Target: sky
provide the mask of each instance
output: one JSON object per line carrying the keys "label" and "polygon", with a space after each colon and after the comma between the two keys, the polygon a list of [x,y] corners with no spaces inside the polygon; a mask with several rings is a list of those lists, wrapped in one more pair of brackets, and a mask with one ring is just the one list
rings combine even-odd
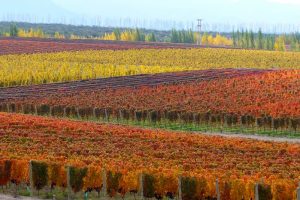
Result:
{"label": "sky", "polygon": [[196,27],[196,19],[203,18],[204,28],[212,28],[221,24],[224,27],[238,25],[242,24],[246,26],[260,26],[271,27],[275,25],[279,28],[284,29],[288,28],[293,29],[298,28],[300,24],[300,0],[8,0],[0,0],[1,4],[0,11],[0,21],[6,21],[10,20],[35,22],[66,23],[79,25],[81,24],[85,25],[124,26],[128,25],[137,26],[153,27],[157,26],[159,28],[177,26]]}

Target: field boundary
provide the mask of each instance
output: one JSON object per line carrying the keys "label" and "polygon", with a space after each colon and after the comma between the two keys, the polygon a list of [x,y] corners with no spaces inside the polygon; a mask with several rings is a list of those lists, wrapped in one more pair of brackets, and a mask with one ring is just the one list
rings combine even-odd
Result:
{"label": "field boundary", "polygon": [[[156,130],[169,131],[171,132],[181,134],[179,133],[192,134],[196,134],[214,137],[214,136],[218,136],[228,138],[236,138],[252,140],[264,141],[277,142],[281,143],[282,142],[300,144],[300,138],[292,138],[281,136],[283,137],[263,135],[255,133],[247,134],[236,132],[237,133],[225,131],[220,132],[210,131],[209,130],[205,131],[185,130],[166,128],[161,128],[149,125],[145,126],[138,124],[130,124],[125,122],[119,121],[109,121],[109,122],[96,119],[81,119],[69,117],[50,116],[30,114],[18,113],[7,113],[10,114],[14,114],[28,116],[33,116],[50,119],[60,119],[68,121],[72,121],[86,123],[92,123],[101,125],[101,124],[122,126],[134,128],[138,129],[151,130]],[[2,112],[5,113],[7,112]]]}
{"label": "field boundary", "polygon": [[[162,128],[148,127],[136,125],[130,125],[123,123],[102,122],[93,121],[89,120],[88,122],[99,124],[110,124],[124,126],[140,128],[147,130],[160,130],[171,131],[177,133],[198,134],[208,136],[219,136],[229,138],[237,138],[255,140],[263,141],[278,142],[284,142],[291,143],[300,144],[300,138],[294,138],[282,137],[270,136],[255,134],[244,134],[240,133],[224,132],[215,132],[205,131],[207,132],[201,131],[196,131],[176,130],[166,128]],[[83,120],[64,118],[60,118],[63,119],[84,122]]]}
{"label": "field boundary", "polygon": [[136,87],[153,86],[177,84],[186,83],[197,81],[208,81],[218,79],[228,79],[237,77],[242,76],[247,76],[268,73],[276,70],[270,69],[257,69],[241,68],[243,69],[225,68],[227,69],[207,70],[195,70],[175,72],[151,74],[142,74],[126,76],[120,76],[104,78],[93,79],[72,81],[51,83],[25,86],[0,87],[0,100],[9,99],[17,97],[22,97],[31,96],[38,97],[38,96],[54,94],[61,91],[65,93],[78,93],[78,90],[89,90],[94,91],[95,89],[99,90],[123,88],[128,87],[132,88]]}

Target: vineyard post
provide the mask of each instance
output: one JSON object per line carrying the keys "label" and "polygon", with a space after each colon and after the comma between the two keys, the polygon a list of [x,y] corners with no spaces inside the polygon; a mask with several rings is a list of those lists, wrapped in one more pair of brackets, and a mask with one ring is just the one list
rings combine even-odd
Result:
{"label": "vineyard post", "polygon": [[149,110],[148,109],[147,114],[147,119],[150,125],[151,123],[152,125],[151,114]]}
{"label": "vineyard post", "polygon": [[241,133],[243,133],[243,127],[244,129],[243,124],[242,116],[239,117],[239,122]]}
{"label": "vineyard post", "polygon": [[255,124],[256,132],[260,131],[259,130],[259,126],[258,119],[259,118],[255,117]]}
{"label": "vineyard post", "polygon": [[221,133],[224,132],[224,120],[222,115],[221,114],[220,121],[220,125]]}
{"label": "vineyard post", "polygon": [[205,125],[204,132],[206,132],[208,131],[209,122],[209,119],[206,118],[206,115],[203,119],[203,120],[200,121],[204,124],[204,127]]}
{"label": "vineyard post", "polygon": [[297,189],[297,200],[300,200],[300,183],[299,181],[299,185]]}
{"label": "vineyard post", "polygon": [[123,110],[121,108],[119,111],[119,116],[121,124],[123,121]]}
{"label": "vineyard post", "polygon": [[94,106],[93,111],[93,118],[95,121],[96,117],[96,108]]}
{"label": "vineyard post", "polygon": [[106,107],[105,110],[105,116],[107,123],[109,120],[108,119],[108,115]]}
{"label": "vineyard post", "polygon": [[293,128],[292,123],[292,119],[290,117],[288,120],[288,131],[292,132],[293,130],[293,129],[292,126]]}
{"label": "vineyard post", "polygon": [[217,180],[216,178],[216,188],[217,200],[220,200],[221,199],[220,196],[219,181],[218,178]]}
{"label": "vineyard post", "polygon": [[67,186],[68,200],[71,200],[71,190],[72,190],[71,186],[71,182],[70,178],[71,180],[70,173],[70,166],[68,166],[67,169]]}
{"label": "vineyard post", "polygon": [[208,123],[209,127],[207,129],[211,128],[210,129],[210,130],[207,131],[210,132],[208,131],[212,132],[212,116],[213,115],[209,114],[209,122]]}
{"label": "vineyard post", "polygon": [[259,200],[259,193],[258,186],[259,186],[257,182],[255,185],[255,200]]}
{"label": "vineyard post", "polygon": [[[226,128],[230,127],[228,125],[228,123],[227,114],[225,114],[224,117],[224,127]],[[228,130],[229,129],[227,129],[227,130]]]}
{"label": "vineyard post", "polygon": [[33,197],[34,184],[33,181],[33,173],[32,164],[32,160],[30,160],[29,165],[29,174],[30,188],[30,196]]}
{"label": "vineyard post", "polygon": [[37,107],[38,106],[34,105],[34,109],[35,115],[38,115]]}
{"label": "vineyard post", "polygon": [[77,107],[76,109],[76,115],[79,120],[80,118],[79,109]]}
{"label": "vineyard post", "polygon": [[168,122],[167,121],[166,110],[163,110],[162,113],[161,122],[162,120],[161,126],[162,124],[165,128]]}
{"label": "vineyard post", "polygon": [[178,119],[178,123],[179,123],[181,128],[182,128],[182,124],[181,115],[180,113],[177,113]]}
{"label": "vineyard post", "polygon": [[21,104],[21,113],[24,114],[24,106],[25,105]]}
{"label": "vineyard post", "polygon": [[10,112],[9,105],[7,102],[6,107],[8,114]]}
{"label": "vineyard post", "polygon": [[196,117],[196,113],[193,113],[193,124],[195,128],[197,126]]}
{"label": "vineyard post", "polygon": [[181,185],[182,178],[180,175],[178,178],[178,200],[182,200],[182,183]]}
{"label": "vineyard post", "polygon": [[50,107],[50,111],[49,112],[50,116],[52,116],[52,113],[53,109],[51,105]]}
{"label": "vineyard post", "polygon": [[103,197],[106,197],[107,195],[107,178],[106,171],[104,168],[102,171],[102,185],[103,185],[102,189],[102,193]]}
{"label": "vineyard post", "polygon": [[140,199],[143,200],[144,198],[143,184],[144,180],[143,182],[144,176],[142,172],[139,177],[139,187]]}
{"label": "vineyard post", "polygon": [[137,111],[135,109],[134,114],[134,119],[133,120],[137,122],[138,121],[137,118]]}
{"label": "vineyard post", "polygon": [[67,116],[66,113],[66,107],[64,107],[63,112],[63,117],[65,118]]}

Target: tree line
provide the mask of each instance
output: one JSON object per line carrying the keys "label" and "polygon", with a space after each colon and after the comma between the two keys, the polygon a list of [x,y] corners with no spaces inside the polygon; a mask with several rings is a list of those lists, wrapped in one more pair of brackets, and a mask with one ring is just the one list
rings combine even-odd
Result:
{"label": "tree line", "polygon": [[0,31],[0,35],[4,36],[19,37],[29,37],[50,38],[65,39],[63,38],[74,39],[90,39],[109,40],[132,41],[157,42],[159,41],[177,43],[184,43],[195,44],[199,42],[203,45],[210,46],[226,46],[240,48],[284,51],[288,50],[293,51],[300,51],[300,33],[284,34],[279,35],[277,34],[264,34],[260,28],[257,32],[250,30],[233,30],[231,34],[221,33],[201,33],[201,35],[191,29],[185,30],[178,30],[174,29],[170,31],[169,35],[162,40],[153,32],[146,33],[141,29],[138,28],[134,29],[115,29],[109,33],[105,33],[101,36],[81,36],[72,34],[67,36],[63,33],[57,32],[53,34],[47,34],[40,28],[31,28],[26,30],[18,27],[14,24],[11,24],[8,32]]}
{"label": "tree line", "polygon": [[288,49],[294,51],[300,51],[300,33],[284,34],[280,35],[272,34],[263,34],[260,28],[259,31],[255,33],[251,30],[241,30],[233,31],[231,35],[231,36],[233,43],[233,47],[257,49],[271,50],[286,51],[288,47]]}
{"label": "tree line", "polygon": [[100,39],[106,40],[110,40],[129,41],[141,41],[152,42],[156,42],[157,40],[155,34],[153,33],[146,34],[141,30],[137,28],[133,30],[132,29],[121,31],[120,29],[116,29],[111,33],[105,33],[104,36],[100,37]]}

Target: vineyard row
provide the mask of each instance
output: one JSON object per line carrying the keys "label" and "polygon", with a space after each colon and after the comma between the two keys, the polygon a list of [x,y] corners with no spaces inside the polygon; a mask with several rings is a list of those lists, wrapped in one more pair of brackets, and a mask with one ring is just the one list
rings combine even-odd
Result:
{"label": "vineyard row", "polygon": [[[46,89],[48,85],[36,87],[36,95],[33,87],[29,87],[22,93],[18,93],[18,87],[14,88],[3,89],[0,110],[4,112],[11,112],[62,117],[74,117],[80,119],[95,119],[108,122],[115,121],[127,121],[146,122],[157,124],[168,122],[183,124],[201,125],[219,127],[235,127],[278,131],[282,130],[293,134],[299,132],[300,106],[299,102],[300,92],[300,77],[299,70],[275,71],[239,71],[231,77],[226,79],[226,69],[224,73],[211,71],[200,72],[208,75],[195,76],[196,80],[173,84],[159,84],[154,87],[148,86],[126,87],[133,82],[126,78],[120,83],[116,77],[107,84],[110,88],[102,88],[108,80],[104,79],[94,80],[102,82],[97,89],[97,82],[90,88],[77,86],[71,83],[60,89],[54,90],[48,93],[37,89],[40,87]],[[130,80],[136,80],[142,84],[150,83],[148,76],[138,76]],[[159,76],[166,77],[161,79],[173,81],[172,75],[153,75],[160,80]],[[186,71],[180,80],[188,80],[192,79]],[[125,87],[114,87],[121,84]],[[77,88],[77,93],[71,91]],[[201,76],[203,80],[196,79]]]}
{"label": "vineyard row", "polygon": [[122,123],[130,121],[149,123],[153,125],[165,123],[200,126],[204,125],[207,127],[216,127],[222,130],[222,128],[230,128],[251,129],[258,131],[260,130],[279,131],[288,131],[291,135],[299,137],[300,133],[300,118],[286,117],[280,118],[276,118],[269,116],[263,116],[256,118],[255,116],[247,115],[241,115],[241,116],[229,113],[223,113],[217,114],[206,112],[208,113],[196,113],[181,111],[170,111],[166,110],[162,111],[146,110],[139,111],[135,110],[115,109],[109,108],[81,108],[60,106],[36,105],[6,104],[0,104],[0,112],[5,112],[29,114],[44,116],[51,116],[61,118],[70,118],[84,120],[96,120],[102,122],[120,122]]}
{"label": "vineyard row", "polygon": [[107,77],[124,76],[142,74],[150,74],[170,72],[199,70],[237,68],[274,69],[298,69],[300,65],[299,53],[283,52],[247,51],[220,49],[132,49],[116,51],[112,50],[90,51],[71,52],[49,53],[26,55],[12,55],[0,56],[0,86],[5,87],[25,85],[30,85],[59,82],[63,82],[79,80],[86,80]]}
{"label": "vineyard row", "polygon": [[[273,200],[274,199],[300,199],[300,182],[298,188],[291,187],[288,180],[279,180],[273,181],[271,185],[264,183],[263,179],[256,183],[249,181],[237,179],[223,180],[216,179],[216,181],[203,177],[198,178],[194,177],[179,176],[179,177],[148,174],[143,172],[139,173],[134,173],[137,177],[125,175],[120,172],[109,171],[95,166],[89,167],[85,167],[63,166],[56,163],[50,163],[35,161],[30,162],[13,160],[0,160],[0,184],[2,187],[11,182],[17,186],[23,181],[30,187],[30,196],[34,196],[35,193],[50,185],[51,191],[56,187],[67,188],[69,199],[75,193],[83,191],[86,196],[93,191],[98,192],[98,197],[103,196],[115,197],[117,194],[123,197],[128,193],[142,197],[140,198],[154,198],[159,200],[168,197],[169,199],[188,200],[218,200],[222,199],[226,200],[255,199]],[[24,180],[17,175],[24,174]]]}
{"label": "vineyard row", "polygon": [[28,97],[46,97],[52,94],[56,94],[58,92],[63,92],[64,94],[73,93],[77,93],[81,91],[89,91],[94,92],[98,90],[109,89],[115,89],[129,87],[154,86],[162,85],[175,84],[186,83],[196,81],[207,81],[217,79],[227,79],[237,77],[244,76],[257,75],[273,71],[271,70],[247,69],[221,69],[217,70],[202,70],[179,72],[154,74],[116,77],[95,79],[91,80],[56,83],[39,85],[27,86],[12,87],[6,88],[0,88],[0,100],[10,99],[14,99]]}
{"label": "vineyard row", "polygon": [[[104,169],[123,175],[119,185],[125,185],[127,193],[131,190],[137,188],[137,178],[141,173],[154,176],[154,180],[161,180],[156,184],[161,184],[166,186],[157,186],[157,190],[162,189],[161,194],[171,191],[178,194],[178,177],[193,177],[200,181],[200,185],[206,180],[205,195],[215,197],[215,179],[220,179],[220,188],[224,187],[225,182],[229,182],[227,194],[240,190],[239,195],[247,195],[246,188],[253,192],[254,183],[258,183],[262,178],[264,183],[271,186],[272,195],[276,196],[294,194],[300,179],[300,145],[296,143],[262,141],[239,138],[227,138],[219,136],[211,136],[199,134],[181,133],[155,129],[145,129],[127,126],[76,121],[18,114],[0,113],[0,149],[0,157],[3,161],[8,160],[12,161],[11,176],[10,181],[28,183],[29,161],[34,160],[46,163],[49,170],[49,181],[54,179],[50,177],[62,177],[54,183],[60,186],[66,186],[66,180],[65,175],[55,175],[61,173],[52,173],[54,164],[62,167],[56,167],[56,171],[64,170],[61,174],[65,174],[64,166],[73,166],[77,168],[84,168],[97,167],[98,171]],[[92,178],[87,178],[88,183],[84,183],[83,190],[101,185],[99,182],[95,183]],[[278,183],[282,189],[283,193],[277,194],[276,189]],[[162,181],[169,178],[176,181]],[[94,177],[94,175],[87,175],[87,177]],[[172,186],[174,190],[167,188]],[[87,174],[92,171],[87,170]],[[222,194],[223,189],[219,189]]]}
{"label": "vineyard row", "polygon": [[164,48],[183,48],[181,49],[190,48],[200,48],[195,45],[187,45],[164,43],[155,43],[133,42],[111,41],[84,40],[61,40],[55,39],[21,38],[0,38],[0,55],[14,54],[43,53],[50,52],[69,51],[92,50],[103,50],[107,49],[114,50],[140,49],[149,48],[153,49]]}

